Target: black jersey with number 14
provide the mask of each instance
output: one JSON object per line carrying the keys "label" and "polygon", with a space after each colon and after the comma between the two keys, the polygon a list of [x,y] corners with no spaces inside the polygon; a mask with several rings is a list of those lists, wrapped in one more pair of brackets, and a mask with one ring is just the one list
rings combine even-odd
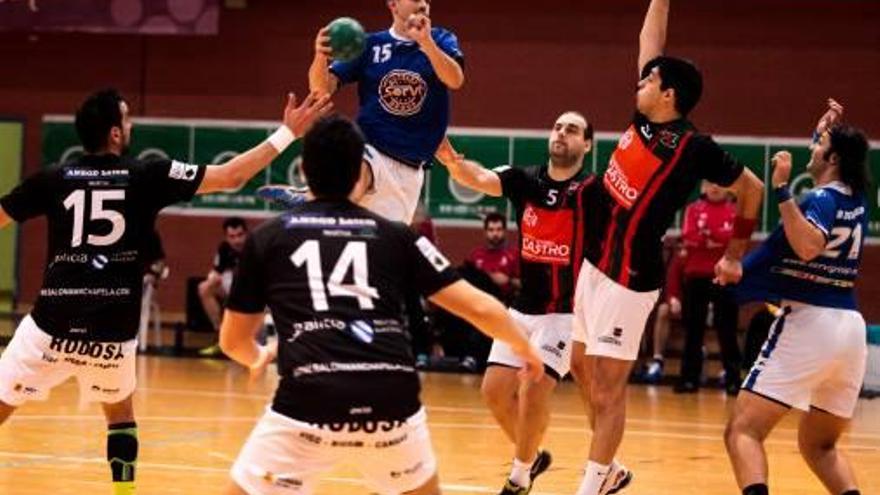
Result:
{"label": "black jersey with number 14", "polygon": [[42,287],[31,314],[34,320],[42,330],[56,337],[103,342],[120,342],[133,339],[137,333],[141,304],[143,255],[154,232],[155,217],[164,206],[191,199],[204,176],[205,167],[166,160],[145,162],[108,154],[104,155],[86,155],[75,161],[41,171],[28,178],[0,200],[3,210],[18,223],[41,215],[48,218],[48,251]]}
{"label": "black jersey with number 14", "polygon": [[418,237],[402,224],[394,223],[353,204],[318,200],[303,204],[262,225],[247,239],[226,308],[243,313],[261,313],[268,304],[279,334],[279,373],[282,378],[272,406],[275,411],[301,421],[324,423],[406,419],[420,409],[419,388],[409,336],[402,317],[402,306],[407,295],[416,292],[429,296],[459,280],[447,259],[425,237]]}

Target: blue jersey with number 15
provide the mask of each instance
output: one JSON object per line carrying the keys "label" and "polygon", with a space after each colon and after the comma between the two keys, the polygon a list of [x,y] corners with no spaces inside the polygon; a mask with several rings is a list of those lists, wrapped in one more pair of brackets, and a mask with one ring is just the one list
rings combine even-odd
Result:
{"label": "blue jersey with number 15", "polygon": [[[415,42],[396,36],[390,30],[368,34],[364,52],[352,62],[335,62],[329,68],[342,84],[358,82],[360,109],[357,120],[369,143],[384,154],[414,164],[430,162],[447,129],[449,118],[449,98],[448,89],[435,73],[429,60]],[[432,37],[441,50],[463,65],[463,57],[456,36],[450,31],[440,28],[432,28]]]}
{"label": "blue jersey with number 15", "polygon": [[810,261],[803,261],[794,252],[786,238],[781,224],[760,247],[748,255],[744,261],[744,277],[737,290],[741,300],[761,300],[765,301],[792,300],[819,306],[846,309],[857,309],[854,288],[859,269],[865,236],[868,226],[867,206],[862,194],[853,194],[848,187],[838,181],[810,191],[799,206],[805,217],[825,235],[827,242],[822,254]]}

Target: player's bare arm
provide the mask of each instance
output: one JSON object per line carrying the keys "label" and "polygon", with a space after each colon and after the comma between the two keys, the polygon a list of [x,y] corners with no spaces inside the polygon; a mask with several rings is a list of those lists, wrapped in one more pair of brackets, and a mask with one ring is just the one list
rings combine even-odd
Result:
{"label": "player's bare arm", "polygon": [[0,228],[2,228],[6,226],[12,222],[12,218],[8,215],[2,207],[0,207]]}
{"label": "player's bare arm", "polygon": [[[729,188],[737,197],[736,209],[737,209],[733,238],[729,242],[725,253],[716,265],[716,283],[723,285],[738,282],[742,276],[742,268],[741,261],[748,248],[752,231],[757,220],[764,192],[764,183],[749,169],[745,167],[739,177]],[[742,230],[741,235],[737,235],[737,230]]]}
{"label": "player's bare arm", "polygon": [[463,69],[457,61],[441,50],[431,35],[431,21],[429,17],[420,13],[411,15],[406,24],[407,29],[406,34],[417,43],[428,58],[439,79],[450,89],[457,90],[463,86],[465,78]]}
{"label": "player's bare arm", "polygon": [[[224,164],[207,167],[204,178],[196,194],[202,194],[222,191],[237,190],[243,186],[255,175],[271,163],[279,154],[278,143],[273,143],[271,138],[241,154]],[[304,135],[315,121],[322,116],[327,114],[332,108],[329,95],[318,96],[312,93],[297,107],[295,95],[289,94],[283,118],[283,125],[279,132],[287,129],[288,134],[285,140],[284,147],[297,137]]]}
{"label": "player's bare arm", "polygon": [[442,289],[429,297],[430,301],[457,316],[467,321],[490,337],[501,340],[508,344],[516,354],[522,358],[525,363],[524,374],[530,379],[537,381],[543,376],[543,362],[520,329],[511,318],[505,307],[493,297],[477,289],[466,281],[458,281]]}
{"label": "player's bare arm", "polygon": [[502,186],[500,178],[496,172],[485,168],[477,162],[464,159],[464,156],[456,152],[447,138],[443,139],[435,155],[439,162],[445,166],[455,181],[469,188],[497,198],[502,195]]}
{"label": "player's bare arm", "polygon": [[[824,251],[827,240],[823,232],[807,219],[792,197],[778,204],[783,227],[786,237],[793,250],[803,261],[809,261],[820,255]],[[786,151],[781,151],[776,153],[772,159],[773,170],[771,179],[773,187],[787,187],[791,172],[792,162],[792,155]]]}
{"label": "player's bare arm", "polygon": [[246,367],[250,370],[252,375],[261,375],[277,353],[277,348],[268,345],[264,346],[259,345],[256,340],[257,335],[264,321],[264,316],[262,312],[253,314],[237,312],[227,309],[224,314],[220,330],[220,347],[227,356]]}
{"label": "player's bare arm", "polygon": [[639,48],[638,65],[639,77],[641,77],[642,70],[649,61],[663,54],[665,48],[670,0],[652,0],[646,14],[639,38]]}
{"label": "player's bare arm", "polygon": [[322,95],[326,94],[331,95],[337,91],[339,84],[338,78],[328,70],[331,58],[331,50],[330,43],[329,28],[326,26],[321,28],[315,38],[314,51],[314,57],[308,72],[310,92]]}

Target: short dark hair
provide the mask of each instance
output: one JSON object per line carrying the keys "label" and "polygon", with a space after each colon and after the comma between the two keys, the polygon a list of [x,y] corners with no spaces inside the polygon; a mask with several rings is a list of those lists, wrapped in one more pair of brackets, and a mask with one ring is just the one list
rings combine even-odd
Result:
{"label": "short dark hair", "polygon": [[687,116],[697,104],[702,96],[703,86],[703,79],[701,73],[694,63],[688,60],[675,57],[663,56],[658,56],[648,62],[642,70],[642,78],[646,77],[656,66],[659,70],[661,81],[661,90],[666,90],[672,88],[675,92],[675,108],[683,116]]}
{"label": "short dark hair", "polygon": [[502,228],[506,230],[507,227],[506,222],[506,218],[503,214],[496,212],[489,212],[484,218],[484,230],[488,229],[490,223],[502,223]]}
{"label": "short dark hair", "polygon": [[586,124],[583,134],[585,141],[592,141],[594,137],[594,129],[592,123],[585,117],[583,113],[575,110],[570,110],[563,113],[570,113],[578,116],[582,118]]}
{"label": "short dark hair", "polygon": [[227,217],[223,222],[222,226],[224,231],[231,229],[236,229],[241,228],[247,231],[247,224],[243,218],[236,216],[231,217]]}
{"label": "short dark hair", "polygon": [[866,193],[871,181],[867,160],[869,144],[865,134],[860,130],[850,125],[844,124],[839,124],[834,126],[829,130],[830,146],[824,157],[827,161],[832,153],[836,153],[839,157],[839,169],[841,180],[851,188],[854,193]]}
{"label": "short dark hair", "polygon": [[111,88],[98,91],[90,95],[82,104],[76,113],[75,125],[78,136],[86,152],[91,153],[98,152],[108,144],[110,130],[114,127],[122,127],[122,113],[119,104],[125,100],[116,89]]}
{"label": "short dark hair", "polygon": [[365,139],[359,127],[347,118],[337,115],[331,115],[319,119],[305,136],[303,141],[302,168],[311,191],[315,197],[334,199],[346,199],[353,189],[359,178],[364,153]]}

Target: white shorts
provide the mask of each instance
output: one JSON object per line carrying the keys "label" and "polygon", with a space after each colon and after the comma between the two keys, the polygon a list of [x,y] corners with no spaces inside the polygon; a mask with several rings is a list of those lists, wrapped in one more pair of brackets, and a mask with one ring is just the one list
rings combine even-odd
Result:
{"label": "white shorts", "polygon": [[806,411],[813,407],[843,418],[852,418],[865,374],[867,357],[866,323],[858,311],[815,306],[799,303],[784,303],[786,313],[775,321],[755,364],[743,384],[742,388],[787,406]]}
{"label": "white shorts", "polygon": [[346,464],[360,472],[369,488],[382,494],[398,494],[413,490],[427,483],[436,472],[437,466],[423,409],[404,421],[318,426],[291,419],[268,408],[246,442],[231,470],[232,479],[249,495],[304,495],[311,494],[319,477],[339,464]]}
{"label": "white shorts", "polygon": [[[511,308],[509,312],[513,320],[523,328],[529,340],[537,350],[549,374],[558,380],[563,379],[570,369],[572,314],[558,313],[537,315],[525,314]],[[494,340],[488,359],[488,364],[497,364],[521,369],[523,361],[512,351],[509,345],[499,340]]]}
{"label": "white shorts", "polygon": [[621,285],[611,279],[585,259],[577,279],[575,298],[573,330],[572,339],[585,344],[586,354],[632,361],[637,358],[640,345],[647,321],[659,297],[659,290],[644,292],[637,292]]}
{"label": "white shorts", "polygon": [[360,205],[390,220],[410,224],[416,211],[424,182],[424,169],[410,166],[402,163],[380,152],[368,144],[364,154],[364,159],[371,167],[373,178],[373,185],[360,202]]}
{"label": "white shorts", "polygon": [[78,380],[81,400],[85,402],[118,403],[131,395],[135,388],[136,380],[135,366],[137,341],[133,340],[120,343],[92,342],[54,337],[39,328],[29,314],[21,321],[8,346],[0,357],[0,400],[9,405],[18,406],[33,400],[47,400],[50,390],[73,376]]}

